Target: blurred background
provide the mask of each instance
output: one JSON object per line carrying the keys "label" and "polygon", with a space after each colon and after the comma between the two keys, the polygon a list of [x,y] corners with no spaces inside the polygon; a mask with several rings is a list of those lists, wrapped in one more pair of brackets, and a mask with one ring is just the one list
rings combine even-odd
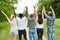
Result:
{"label": "blurred background", "polygon": [[[1,10],[3,10],[8,16],[10,19],[10,15],[13,13],[12,9],[12,5],[17,3],[19,1],[17,0],[0,0],[0,40],[8,40],[9,33],[10,27],[9,22],[8,24],[7,20],[3,14],[2,16]],[[47,13],[50,9],[49,6],[51,5],[54,9],[56,15],[55,28],[55,40],[60,40],[60,30],[59,32],[60,26],[60,0],[38,0],[37,7],[38,5],[38,12],[41,12],[42,10],[42,8],[43,4],[46,8]],[[47,29],[46,24],[46,20],[44,20],[44,26],[45,24],[44,31],[44,35],[47,39],[47,35],[45,34],[47,34],[46,29]]]}

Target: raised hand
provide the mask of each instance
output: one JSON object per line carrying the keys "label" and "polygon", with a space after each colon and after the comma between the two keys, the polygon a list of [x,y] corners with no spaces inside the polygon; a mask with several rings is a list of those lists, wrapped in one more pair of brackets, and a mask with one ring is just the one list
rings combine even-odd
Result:
{"label": "raised hand", "polygon": [[28,7],[26,5],[25,9],[26,7],[26,16],[28,16]]}
{"label": "raised hand", "polygon": [[43,13],[44,15],[46,13],[44,5],[43,7],[42,11],[43,9]]}
{"label": "raised hand", "polygon": [[52,7],[51,5],[50,7],[51,11],[54,12],[53,8]]}
{"label": "raised hand", "polygon": [[34,9],[34,13],[35,13],[37,17],[38,14],[37,13],[36,6],[33,5]]}

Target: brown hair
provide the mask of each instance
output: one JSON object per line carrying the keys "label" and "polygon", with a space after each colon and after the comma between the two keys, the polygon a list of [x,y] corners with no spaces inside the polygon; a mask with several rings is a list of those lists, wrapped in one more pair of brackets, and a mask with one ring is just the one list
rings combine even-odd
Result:
{"label": "brown hair", "polygon": [[53,13],[50,13],[47,15],[52,16],[53,16]]}
{"label": "brown hair", "polygon": [[44,23],[43,22],[42,14],[38,14],[38,23],[40,24]]}
{"label": "brown hair", "polygon": [[53,14],[50,10],[48,13],[49,16],[53,16]]}

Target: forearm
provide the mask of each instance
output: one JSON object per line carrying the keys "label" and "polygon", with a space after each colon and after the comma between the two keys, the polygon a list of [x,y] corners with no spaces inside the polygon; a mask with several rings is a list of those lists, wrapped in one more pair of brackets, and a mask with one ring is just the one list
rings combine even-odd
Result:
{"label": "forearm", "polygon": [[9,22],[10,20],[6,14],[2,11],[3,14],[7,19]]}
{"label": "forearm", "polygon": [[44,15],[43,10],[42,8],[42,17],[44,20]]}
{"label": "forearm", "polygon": [[54,8],[53,10],[52,6],[50,6],[51,11],[54,13]]}
{"label": "forearm", "polygon": [[26,6],[26,16],[28,16],[28,8]]}
{"label": "forearm", "polygon": [[56,17],[54,12],[53,14],[53,18],[55,18]]}
{"label": "forearm", "polygon": [[45,16],[47,19],[54,20],[55,18],[55,16],[51,17],[46,14],[45,15]]}
{"label": "forearm", "polygon": [[37,13],[36,6],[34,6],[34,13],[37,15],[35,16],[39,15]]}
{"label": "forearm", "polygon": [[46,18],[50,18],[46,13],[44,14]]}

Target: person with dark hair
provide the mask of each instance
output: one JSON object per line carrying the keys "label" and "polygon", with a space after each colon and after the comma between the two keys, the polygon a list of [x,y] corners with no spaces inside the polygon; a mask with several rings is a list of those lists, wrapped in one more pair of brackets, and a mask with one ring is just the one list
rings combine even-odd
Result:
{"label": "person with dark hair", "polygon": [[23,16],[22,12],[20,15],[19,13],[19,17],[16,17],[17,21],[18,28],[19,40],[21,40],[22,36],[23,33],[23,35],[25,40],[27,40],[26,29],[26,18],[27,17]]}
{"label": "person with dark hair", "polygon": [[23,33],[23,35],[25,40],[27,40],[26,29],[26,18],[27,17],[23,16],[22,12],[20,15],[19,13],[19,17],[16,17],[17,21],[18,31],[19,36],[19,40],[21,40],[22,36]]}
{"label": "person with dark hair", "polygon": [[22,18],[23,16],[23,14],[19,14],[19,17]]}
{"label": "person with dark hair", "polygon": [[24,38],[24,40],[27,40],[26,29],[27,25],[26,27],[27,23],[27,20],[25,16],[24,17],[24,12],[23,14],[26,4],[25,5],[26,1],[27,0],[18,0],[17,7],[15,11],[16,14],[20,14],[17,16],[16,17],[18,30],[19,40],[22,40],[22,34]]}
{"label": "person with dark hair", "polygon": [[54,27],[55,17],[55,13],[52,7],[50,6],[51,11],[47,13],[50,13],[47,15],[45,11],[45,7],[43,7],[43,12],[45,13],[43,13],[47,19],[47,29],[48,27],[47,32],[48,36],[48,40],[55,40],[54,37]]}
{"label": "person with dark hair", "polygon": [[43,11],[42,9],[42,14],[38,13],[40,14],[37,14],[38,18],[37,26],[37,30],[38,40],[42,40],[43,34],[43,27],[44,29],[43,24],[44,15],[43,17]]}

